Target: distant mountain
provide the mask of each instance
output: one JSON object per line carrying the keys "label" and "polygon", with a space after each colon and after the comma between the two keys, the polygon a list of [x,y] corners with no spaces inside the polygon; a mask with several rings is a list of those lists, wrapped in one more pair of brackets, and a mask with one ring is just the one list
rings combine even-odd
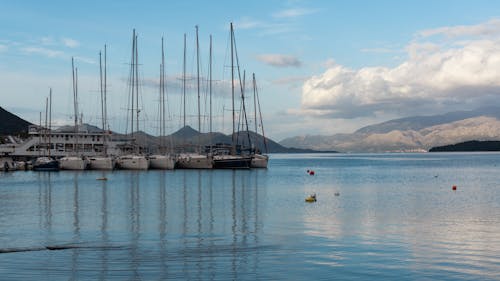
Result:
{"label": "distant mountain", "polygon": [[345,152],[374,152],[407,151],[426,151],[433,147],[474,140],[500,140],[500,108],[490,107],[470,111],[452,112],[441,115],[429,116],[418,116],[392,120],[378,124],[364,127],[351,134],[338,134],[331,136],[299,136],[282,140],[280,144],[287,147],[307,148],[317,150],[335,150]]}
{"label": "distant mountain", "polygon": [[19,117],[0,107],[0,135],[22,135],[27,134],[29,125],[33,124]]}
{"label": "distant mountain", "polygon": [[430,149],[429,152],[470,152],[493,151],[500,151],[500,141],[469,141],[466,142],[450,145],[435,147]]}
{"label": "distant mountain", "polygon": [[500,120],[500,108],[496,107],[485,107],[470,111],[464,111],[450,112],[442,115],[424,116],[418,116],[396,119],[374,125],[363,127],[354,133],[369,134],[379,133],[378,134],[388,133],[395,130],[402,131],[418,131],[430,127],[454,122],[470,118],[481,116],[494,117]]}
{"label": "distant mountain", "polygon": [[[186,126],[170,135],[162,137],[153,136],[141,131],[133,133],[137,143],[151,152],[155,151],[161,143],[162,138],[165,146],[170,147],[176,147],[185,146],[187,149],[199,146],[206,146],[218,144],[231,144],[232,140],[231,135],[226,135],[217,132],[209,133],[200,133],[194,129],[188,126]],[[244,132],[235,133],[235,138],[240,145],[247,146],[249,137],[251,143],[262,152],[266,153],[263,136],[252,132],[247,133],[246,131]],[[318,152],[310,149],[287,148],[270,139],[266,138],[267,146],[267,153],[309,153]],[[128,137],[125,135],[115,134],[115,137]]]}

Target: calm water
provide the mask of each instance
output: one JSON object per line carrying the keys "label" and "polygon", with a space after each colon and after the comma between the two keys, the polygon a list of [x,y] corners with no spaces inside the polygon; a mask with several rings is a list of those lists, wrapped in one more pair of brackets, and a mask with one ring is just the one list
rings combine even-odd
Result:
{"label": "calm water", "polygon": [[[355,155],[333,154],[305,155],[272,155],[268,170],[231,171],[168,171],[58,172],[54,173],[32,172],[0,173],[0,280],[161,280],[165,279],[216,280],[498,280],[500,276],[500,154],[484,154],[381,154]],[[304,197],[313,192],[317,193],[318,202],[310,204],[304,202]],[[306,174],[306,169],[313,169],[316,173],[313,177]],[[95,180],[105,175],[109,181]]]}

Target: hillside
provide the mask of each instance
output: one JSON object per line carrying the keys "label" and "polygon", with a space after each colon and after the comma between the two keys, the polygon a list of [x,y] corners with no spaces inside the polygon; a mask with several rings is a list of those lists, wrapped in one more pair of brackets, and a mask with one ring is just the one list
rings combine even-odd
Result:
{"label": "hillside", "polygon": [[31,123],[19,117],[0,107],[0,135],[22,135],[27,134],[29,125],[33,125]]}
{"label": "hillside", "polygon": [[493,151],[500,151],[500,141],[469,141],[467,142],[459,143],[451,145],[447,145],[438,147],[434,147],[429,150],[429,152],[470,152]]}
{"label": "hillside", "polygon": [[338,134],[330,136],[299,136],[282,140],[280,144],[287,147],[307,148],[317,150],[333,150],[345,152],[381,152],[414,151],[426,151],[433,147],[474,140],[488,141],[495,140],[500,140],[500,108],[489,107],[470,111],[452,112],[441,115],[429,116],[417,116],[392,120],[378,124],[364,127],[351,134]]}

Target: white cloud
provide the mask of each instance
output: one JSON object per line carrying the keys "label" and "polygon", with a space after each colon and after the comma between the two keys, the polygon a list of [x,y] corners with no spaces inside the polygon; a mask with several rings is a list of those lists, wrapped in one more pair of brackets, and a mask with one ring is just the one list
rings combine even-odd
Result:
{"label": "white cloud", "polygon": [[277,54],[265,54],[261,55],[258,55],[257,58],[260,61],[272,66],[281,67],[299,67],[303,64],[301,62],[297,57],[289,55]]}
{"label": "white cloud", "polygon": [[417,36],[420,37],[443,36],[455,38],[455,37],[459,37],[474,36],[474,37],[481,36],[496,36],[500,35],[500,19],[493,19],[487,22],[475,25],[464,25],[447,27],[443,27],[432,29],[424,30],[417,33]]}
{"label": "white cloud", "polygon": [[71,48],[75,48],[79,46],[80,45],[79,42],[73,39],[69,38],[62,38],[61,40],[64,45],[65,46]]}
{"label": "white cloud", "polygon": [[282,10],[273,14],[273,17],[278,18],[291,18],[298,17],[314,13],[316,12],[316,10],[303,8],[292,8],[288,9]]}
{"label": "white cloud", "polygon": [[91,58],[84,57],[78,56],[76,56],[74,57],[75,61],[83,62],[89,64],[97,64],[96,60],[95,60]]}
{"label": "white cloud", "polygon": [[426,115],[436,112],[450,111],[458,109],[469,109],[497,101],[500,93],[500,36],[482,37],[493,23],[497,25],[498,21],[489,21],[482,26],[462,27],[451,27],[422,32],[425,36],[456,34],[481,35],[481,37],[464,41],[457,41],[447,44],[414,41],[406,47],[408,59],[396,67],[367,67],[355,70],[338,64],[330,66],[324,73],[312,77],[304,83],[302,91],[302,113],[308,115],[350,118],[388,114],[411,115],[415,114]]}
{"label": "white cloud", "polygon": [[31,54],[40,54],[51,58],[58,57],[63,57],[65,56],[64,52],[59,51],[41,47],[25,47],[20,49],[23,50],[21,51]]}

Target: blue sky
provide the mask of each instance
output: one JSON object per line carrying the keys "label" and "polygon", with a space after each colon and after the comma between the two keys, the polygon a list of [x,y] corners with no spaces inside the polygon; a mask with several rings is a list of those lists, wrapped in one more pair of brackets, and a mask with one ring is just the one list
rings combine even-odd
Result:
{"label": "blue sky", "polygon": [[[195,25],[199,25],[202,76],[207,76],[209,35],[213,35],[213,76],[216,91],[214,99],[214,120],[216,130],[230,133],[228,82],[229,76],[229,23],[234,22],[240,67],[247,71],[247,86],[251,73],[256,73],[267,136],[276,140],[295,135],[349,133],[363,126],[400,117],[435,114],[455,110],[466,110],[497,103],[500,89],[500,20],[500,1],[454,1],[122,1],[3,1],[0,13],[0,60],[1,106],[36,124],[51,86],[54,94],[54,119],[56,124],[72,124],[71,57],[75,57],[79,73],[79,102],[84,122],[100,125],[98,82],[99,73],[98,54],[104,44],[108,44],[109,110],[111,129],[124,133],[126,125],[127,77],[133,27],[138,31],[140,71],[142,78],[142,129],[154,135],[157,131],[157,86],[160,58],[160,39],[165,36],[167,87],[169,103],[169,133],[180,128],[180,76],[182,71],[183,37],[187,33],[187,67],[190,77],[195,73]],[[194,86],[188,88],[189,124],[196,129]],[[207,131],[207,109],[202,109],[204,117],[203,131]],[[249,113],[253,114],[253,105],[249,104]],[[206,89],[202,89],[204,105]],[[250,86],[246,98],[251,99]]]}

